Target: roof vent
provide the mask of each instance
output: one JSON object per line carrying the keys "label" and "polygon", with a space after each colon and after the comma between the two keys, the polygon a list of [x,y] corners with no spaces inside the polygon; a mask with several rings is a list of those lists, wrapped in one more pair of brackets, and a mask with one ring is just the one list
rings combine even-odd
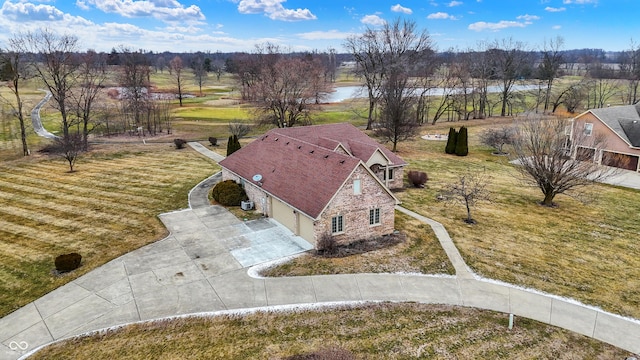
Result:
{"label": "roof vent", "polygon": [[258,182],[260,182],[262,179],[263,178],[261,174],[257,174],[252,177],[253,181]]}
{"label": "roof vent", "polygon": [[311,149],[310,154],[313,154],[314,152],[314,150],[312,150]]}
{"label": "roof vent", "polygon": [[300,145],[299,144],[298,149],[301,149],[302,146]]}
{"label": "roof vent", "polygon": [[326,159],[330,156],[328,154],[323,157]]}
{"label": "roof vent", "polygon": [[340,164],[344,164],[345,160],[341,160],[340,163]]}

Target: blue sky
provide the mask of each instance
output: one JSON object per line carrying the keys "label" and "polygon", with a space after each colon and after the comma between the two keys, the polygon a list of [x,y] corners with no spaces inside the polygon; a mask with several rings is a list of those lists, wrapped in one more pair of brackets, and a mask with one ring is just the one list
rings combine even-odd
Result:
{"label": "blue sky", "polygon": [[539,49],[545,41],[561,36],[565,43],[564,49],[585,48],[601,48],[607,50],[623,50],[629,48],[632,40],[640,43],[640,0],[398,0],[391,1],[371,0],[344,1],[330,0],[303,1],[299,0],[5,0],[0,0],[0,47],[5,47],[7,37],[12,34],[44,28],[78,36],[83,49],[106,51],[121,45],[134,49],[183,52],[208,51],[215,52],[252,51],[256,44],[271,42],[292,50],[325,50],[331,46],[342,53],[342,44],[347,36],[360,33],[367,27],[375,28],[398,17],[408,18],[416,21],[420,28],[427,30],[438,50],[456,49],[463,50],[476,47],[479,41],[490,41],[510,38],[524,42],[530,49]]}

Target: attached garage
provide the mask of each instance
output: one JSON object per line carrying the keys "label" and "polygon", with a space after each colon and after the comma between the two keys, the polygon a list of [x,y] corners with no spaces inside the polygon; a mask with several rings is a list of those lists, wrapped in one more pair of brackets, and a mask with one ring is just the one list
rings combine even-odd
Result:
{"label": "attached garage", "polygon": [[602,160],[602,165],[620,168],[628,170],[636,171],[638,170],[639,156],[618,153],[607,151],[603,151]]}
{"label": "attached garage", "polygon": [[293,209],[289,206],[283,202],[277,199],[272,197],[272,202],[271,206],[272,212],[271,217],[290,230],[297,235],[296,222],[296,215]]}

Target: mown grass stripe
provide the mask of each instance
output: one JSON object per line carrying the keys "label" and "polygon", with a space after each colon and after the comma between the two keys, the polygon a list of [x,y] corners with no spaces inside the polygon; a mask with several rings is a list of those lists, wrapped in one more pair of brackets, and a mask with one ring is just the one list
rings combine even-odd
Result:
{"label": "mown grass stripe", "polygon": [[[99,210],[82,208],[77,206],[59,203],[48,199],[48,202],[26,197],[21,197],[18,202],[18,203],[27,205],[32,208],[42,208],[54,211],[62,212],[76,216],[79,218],[87,218],[82,221],[94,220],[102,222],[111,222],[129,225],[130,226],[137,226],[143,223],[130,217],[123,215],[121,212],[117,213],[109,213],[103,208]],[[0,189],[0,200],[9,201],[14,200],[15,197],[5,192]]]}
{"label": "mown grass stripe", "polygon": [[[75,218],[70,218],[63,213],[57,212],[50,214],[45,213],[10,205],[5,205],[0,208],[0,212],[18,219],[21,224],[24,218],[48,227],[51,226],[56,227],[64,231],[84,231],[86,228],[86,224]],[[94,223],[90,228],[97,233],[107,233],[110,232],[106,229],[101,228],[99,223]]]}
{"label": "mown grass stripe", "polygon": [[57,191],[49,190],[36,186],[22,185],[11,182],[7,182],[0,179],[0,186],[7,188],[20,190],[29,193],[35,193],[48,196],[58,201],[62,201],[66,200],[70,203],[76,204],[79,206],[85,206],[92,208],[108,208],[120,210],[126,212],[141,214],[145,214],[146,209],[135,205],[122,202],[116,202],[109,199],[97,199],[89,196],[73,195],[78,192],[72,192],[66,193],[62,191]]}
{"label": "mown grass stripe", "polygon": [[132,203],[153,202],[156,200],[141,195],[127,194],[105,191],[100,189],[100,182],[95,182],[79,184],[82,179],[78,179],[74,182],[68,183],[64,182],[51,179],[39,179],[22,175],[5,173],[3,177],[22,183],[26,183],[43,188],[54,188],[58,191],[65,190],[71,193],[85,193],[106,198],[114,198],[124,200]]}

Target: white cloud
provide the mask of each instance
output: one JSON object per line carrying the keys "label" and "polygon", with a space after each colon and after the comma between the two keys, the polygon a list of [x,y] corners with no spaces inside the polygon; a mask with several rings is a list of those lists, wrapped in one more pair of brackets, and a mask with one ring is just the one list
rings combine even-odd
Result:
{"label": "white cloud", "polygon": [[330,30],[328,31],[315,31],[296,34],[301,38],[307,40],[342,40],[354,34],[353,33],[343,32],[336,30]]}
{"label": "white cloud", "polygon": [[524,14],[526,15],[521,15],[517,17],[517,19],[522,20],[524,20],[528,22],[536,20],[539,20],[540,18],[539,16]]}
{"label": "white cloud", "polygon": [[428,14],[427,19],[443,19],[456,20],[458,19],[454,16],[444,12],[438,12],[436,13]]}
{"label": "white cloud", "polygon": [[563,0],[563,4],[597,4],[598,0]]}
{"label": "white cloud", "polygon": [[238,3],[238,11],[243,14],[252,14],[263,13],[273,20],[290,21],[313,20],[318,18],[308,9],[287,9],[281,4],[287,0],[233,0]]}
{"label": "white cloud", "polygon": [[206,18],[198,6],[194,5],[185,7],[177,1],[173,0],[151,0],[147,1],[143,0],[80,0],[75,3],[80,7],[88,9],[92,6],[106,13],[115,13],[127,18],[142,17],[152,17],[163,21],[172,22],[186,22],[201,21]]}
{"label": "white cloud", "polygon": [[0,9],[0,18],[2,18],[19,23],[25,23],[25,25],[33,25],[40,22],[63,22],[69,24],[86,25],[91,24],[91,22],[83,18],[64,13],[55,7],[50,5],[21,2],[13,3],[9,0],[4,2],[4,3]]}
{"label": "white cloud", "polygon": [[557,8],[551,7],[547,7],[546,6],[545,11],[550,12],[562,12],[566,10],[566,8],[564,7]]}
{"label": "white cloud", "polygon": [[555,30],[559,30],[563,27],[560,25],[555,25],[551,27],[553,28],[551,29]]}
{"label": "white cloud", "polygon": [[90,10],[90,6],[86,4],[86,2],[82,0],[77,0],[76,2],[76,6],[77,6],[82,10]]}
{"label": "white cloud", "polygon": [[386,21],[377,15],[366,15],[360,19],[361,23],[368,25],[376,26],[380,26],[385,25]]}
{"label": "white cloud", "polygon": [[412,9],[404,7],[399,4],[397,4],[390,7],[393,12],[397,12],[407,14],[411,14],[413,13]]}
{"label": "white cloud", "polygon": [[447,4],[448,7],[452,7],[459,6],[463,4],[463,2],[454,0]]}
{"label": "white cloud", "polygon": [[512,21],[502,21],[495,23],[490,23],[481,21],[481,22],[472,23],[468,27],[469,30],[477,31],[478,32],[486,30],[491,31],[498,31],[503,29],[510,28],[518,27],[522,28],[526,27],[526,24],[520,22]]}

